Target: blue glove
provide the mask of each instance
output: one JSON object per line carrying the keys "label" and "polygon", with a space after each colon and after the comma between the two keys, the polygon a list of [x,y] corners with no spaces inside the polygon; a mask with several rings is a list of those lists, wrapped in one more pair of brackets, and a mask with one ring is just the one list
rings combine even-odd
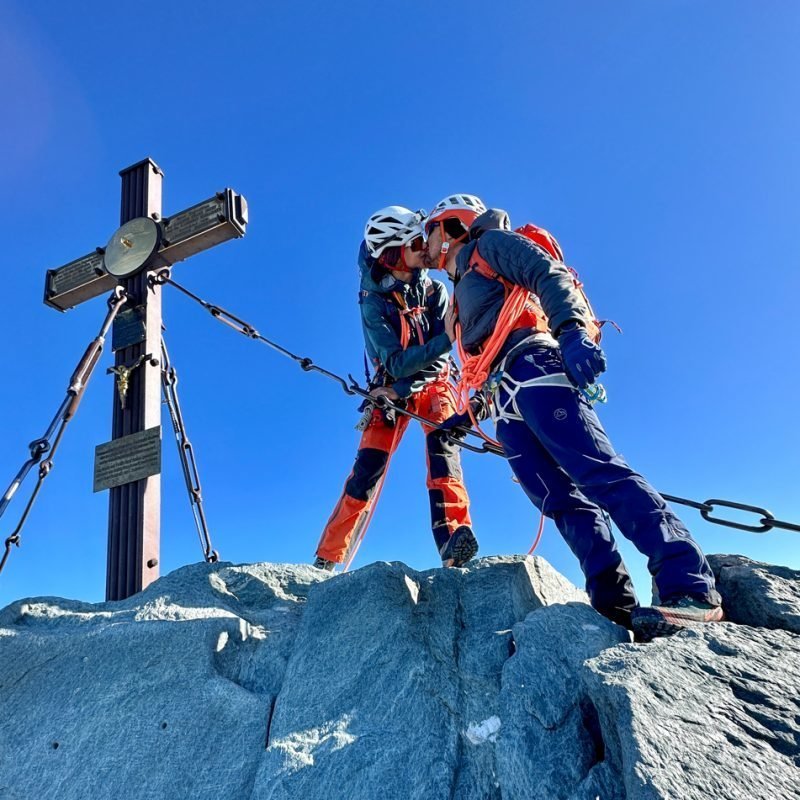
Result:
{"label": "blue glove", "polygon": [[558,339],[566,374],[569,380],[580,389],[584,389],[590,384],[595,383],[595,378],[605,371],[607,366],[605,356],[601,348],[593,342],[584,328],[578,324],[573,322],[564,327],[559,334]]}

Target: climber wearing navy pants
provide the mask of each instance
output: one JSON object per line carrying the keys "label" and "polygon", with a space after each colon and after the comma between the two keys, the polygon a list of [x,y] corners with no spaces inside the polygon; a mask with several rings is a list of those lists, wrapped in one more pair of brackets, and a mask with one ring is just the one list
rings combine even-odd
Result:
{"label": "climber wearing navy pants", "polygon": [[[552,519],[581,564],[591,602],[598,611],[633,630],[641,641],[673,633],[688,625],[723,619],[711,569],[690,533],[653,487],[617,454],[583,392],[605,368],[604,353],[592,339],[593,316],[583,293],[562,261],[560,247],[550,234],[531,225],[535,235],[512,232],[505,212],[487,211],[478,197],[454,194],[437,204],[427,221],[429,261],[446,270],[455,283],[454,295],[467,380],[472,359],[487,353],[491,363],[476,380],[491,396],[498,437],[514,473],[531,501]],[[646,557],[659,592],[660,606],[639,608],[628,573],[616,545],[604,511]],[[452,339],[459,339],[455,314],[450,314],[447,329]],[[507,306],[519,297],[525,308],[509,315]],[[452,417],[447,426],[463,425],[466,417]]]}

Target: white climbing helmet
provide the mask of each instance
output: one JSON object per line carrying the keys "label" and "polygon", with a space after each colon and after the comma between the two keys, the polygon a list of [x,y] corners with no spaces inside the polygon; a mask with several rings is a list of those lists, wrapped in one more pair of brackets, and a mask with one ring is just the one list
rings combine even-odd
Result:
{"label": "white climbing helmet", "polygon": [[453,194],[444,198],[433,208],[428,219],[428,223],[453,218],[460,219],[468,227],[475,218],[487,210],[485,204],[478,196],[466,194]]}
{"label": "white climbing helmet", "polygon": [[423,235],[424,211],[414,212],[407,208],[399,206],[390,206],[379,210],[370,216],[365,227],[364,238],[370,253],[374,258],[378,258],[388,247],[395,247],[404,245],[416,238]]}

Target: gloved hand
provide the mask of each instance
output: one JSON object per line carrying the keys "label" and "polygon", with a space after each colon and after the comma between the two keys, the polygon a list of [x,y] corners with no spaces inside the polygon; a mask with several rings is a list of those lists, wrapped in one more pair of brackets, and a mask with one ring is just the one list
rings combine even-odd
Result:
{"label": "gloved hand", "polygon": [[446,432],[456,436],[464,436],[466,433],[455,429],[462,428],[472,428],[472,423],[469,414],[465,412],[460,414],[456,413],[447,418],[440,424],[439,429],[442,433]]}
{"label": "gloved hand", "polygon": [[577,323],[571,322],[562,328],[558,336],[558,340],[567,377],[577,387],[583,389],[595,382],[595,378],[605,371],[607,366],[605,356],[602,349],[592,341],[585,329]]}
{"label": "gloved hand", "polygon": [[[458,428],[468,429],[473,427],[473,422],[469,412],[463,413],[455,413],[449,417],[440,424],[440,430],[450,432],[452,435],[464,437],[466,433]],[[484,395],[479,392],[474,395],[470,400],[470,406],[472,410],[472,416],[479,422],[489,416],[489,410],[487,401]]]}

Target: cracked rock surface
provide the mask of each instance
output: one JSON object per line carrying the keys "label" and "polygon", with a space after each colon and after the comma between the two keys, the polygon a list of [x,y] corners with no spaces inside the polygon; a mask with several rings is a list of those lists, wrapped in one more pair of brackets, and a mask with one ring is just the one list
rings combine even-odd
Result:
{"label": "cracked rock surface", "polygon": [[178,569],[127,601],[94,605],[54,598],[23,599],[0,611],[0,800],[144,799],[318,800],[423,800],[622,800],[626,798],[796,798],[800,760],[800,641],[792,621],[800,610],[795,575],[733,556],[722,556],[732,571],[720,573],[720,587],[732,620],[750,599],[740,600],[743,582],[768,579],[775,590],[760,618],[743,609],[742,616],[780,630],[722,623],[647,645],[630,645],[627,632],[594,613],[583,594],[539,558],[499,557],[482,559],[461,570],[415,571],[400,563],[378,563],[336,577],[305,566],[201,564]]}

